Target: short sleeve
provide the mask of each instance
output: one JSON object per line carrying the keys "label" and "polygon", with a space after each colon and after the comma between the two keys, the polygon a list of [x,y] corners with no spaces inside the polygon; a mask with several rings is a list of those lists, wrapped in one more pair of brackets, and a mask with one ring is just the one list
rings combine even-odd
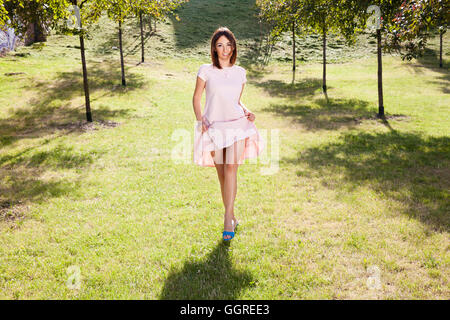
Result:
{"label": "short sleeve", "polygon": [[198,71],[197,76],[201,78],[202,80],[207,81],[208,77],[207,74],[206,70],[207,72],[207,65],[204,65],[200,66],[200,67]]}
{"label": "short sleeve", "polygon": [[247,81],[246,75],[246,71],[247,70],[243,69],[243,77],[242,75],[243,79],[243,82],[241,83],[246,83]]}

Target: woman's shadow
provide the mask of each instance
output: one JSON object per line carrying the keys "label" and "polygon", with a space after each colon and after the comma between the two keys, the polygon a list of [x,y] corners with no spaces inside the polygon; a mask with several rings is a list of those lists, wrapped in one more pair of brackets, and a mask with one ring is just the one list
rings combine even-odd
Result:
{"label": "woman's shadow", "polygon": [[170,273],[166,280],[159,299],[180,300],[178,299],[189,300],[205,299],[224,300],[235,300],[241,290],[254,284],[250,272],[235,270],[232,265],[229,254],[229,244],[223,243],[219,243],[211,253],[206,258],[201,261],[187,261],[181,270],[175,270]]}

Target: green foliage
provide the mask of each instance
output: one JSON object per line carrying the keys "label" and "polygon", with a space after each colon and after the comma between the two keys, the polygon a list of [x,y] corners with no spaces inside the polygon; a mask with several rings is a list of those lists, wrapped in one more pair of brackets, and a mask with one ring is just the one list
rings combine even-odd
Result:
{"label": "green foliage", "polygon": [[409,0],[402,3],[399,11],[393,19],[389,35],[389,46],[391,50],[399,52],[402,55],[402,59],[410,60],[422,56],[429,37],[433,35],[433,32],[437,30],[444,34],[449,26],[450,16],[448,1],[436,0]]}
{"label": "green foliage", "polygon": [[297,26],[295,32],[300,35],[305,34],[327,34],[331,32],[338,34],[344,37],[348,44],[354,44],[358,31],[362,31],[368,15],[365,11],[369,4],[361,4],[361,1],[354,0],[348,1],[341,0],[337,1],[325,0],[279,0],[275,1],[267,0],[257,0],[256,3],[260,10],[259,18],[270,24],[271,28],[271,36],[276,39],[281,37],[282,32],[292,31],[292,23],[295,22]]}
{"label": "green foliage", "polygon": [[158,1],[148,0],[131,0],[131,6],[137,17],[141,13],[150,16],[152,20],[163,21],[168,14],[174,14],[176,20],[180,22],[180,17],[176,14],[175,10],[184,3],[188,2],[190,0],[162,0]]}
{"label": "green foliage", "polygon": [[65,17],[57,22],[56,30],[60,33],[68,35],[81,35],[85,36],[89,38],[90,27],[97,22],[102,15],[104,10],[107,8],[108,1],[104,0],[85,0],[81,1],[77,0],[70,0],[71,4],[79,7],[80,19],[78,22],[80,23],[80,28],[70,28],[67,24],[67,19],[74,14],[70,12],[67,7],[65,11]]}
{"label": "green foliage", "polygon": [[4,25],[8,22],[9,18],[7,14],[8,14],[4,6],[3,0],[0,0],[0,25]]}
{"label": "green foliage", "polygon": [[[257,0],[256,3],[260,10],[258,16],[261,22],[263,21],[269,24],[271,32],[270,35],[273,40],[280,39],[283,32],[292,31],[292,23],[296,22],[297,26],[301,19],[301,15],[303,12],[301,9],[302,2],[298,0],[281,1],[281,0],[274,1],[268,0]],[[299,33],[297,27],[294,33]]]}
{"label": "green foliage", "polygon": [[9,19],[11,22],[11,26],[19,33],[24,33],[30,23],[37,23],[41,25],[45,24],[47,26],[54,27],[58,20],[67,16],[66,8],[70,5],[70,2],[66,0],[0,0],[0,24]]}
{"label": "green foliage", "polygon": [[116,22],[121,22],[122,24],[125,18],[131,11],[131,5],[130,1],[124,0],[110,0],[107,4],[107,14],[110,19]]}

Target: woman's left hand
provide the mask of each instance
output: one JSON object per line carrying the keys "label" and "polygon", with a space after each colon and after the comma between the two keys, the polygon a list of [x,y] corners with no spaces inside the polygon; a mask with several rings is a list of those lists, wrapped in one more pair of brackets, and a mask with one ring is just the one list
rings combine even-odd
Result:
{"label": "woman's left hand", "polygon": [[244,112],[248,120],[253,122],[255,119],[255,115],[253,113],[245,111],[246,112]]}

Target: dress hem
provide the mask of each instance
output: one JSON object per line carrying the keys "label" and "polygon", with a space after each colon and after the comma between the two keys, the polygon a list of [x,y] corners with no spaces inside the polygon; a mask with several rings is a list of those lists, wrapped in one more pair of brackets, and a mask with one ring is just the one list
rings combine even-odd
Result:
{"label": "dress hem", "polygon": [[223,147],[223,148],[211,150],[203,150],[201,155],[198,159],[194,159],[195,164],[201,167],[215,167],[214,161],[211,155],[211,151],[221,150],[228,147],[232,145],[237,141],[246,140],[244,150],[241,157],[235,164],[242,165],[246,159],[251,159],[256,158],[260,155],[263,150],[265,146],[264,141],[256,130],[256,133],[251,135],[234,141],[230,144]]}

